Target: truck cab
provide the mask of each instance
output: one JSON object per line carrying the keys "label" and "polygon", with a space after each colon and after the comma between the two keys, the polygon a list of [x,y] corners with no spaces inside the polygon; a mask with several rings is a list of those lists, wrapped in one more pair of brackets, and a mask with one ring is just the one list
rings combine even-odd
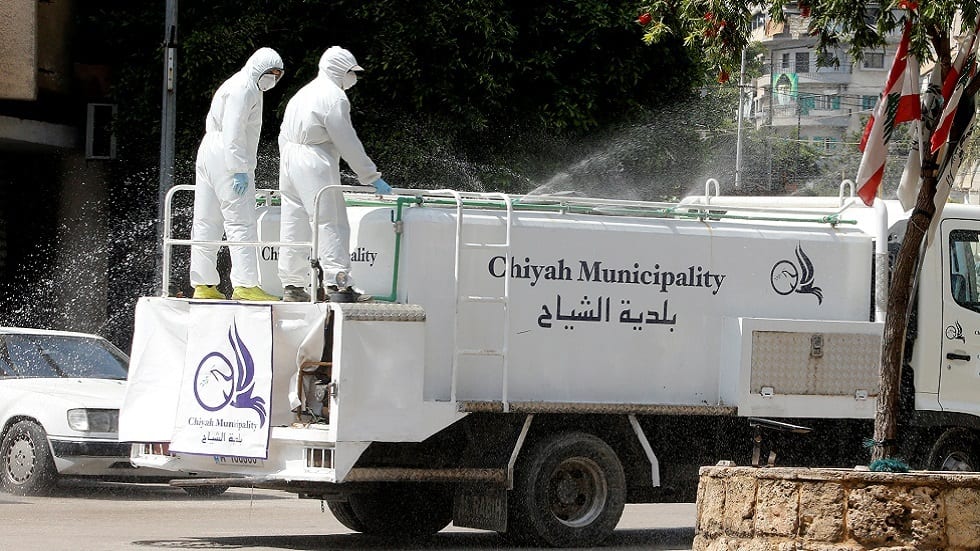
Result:
{"label": "truck cab", "polygon": [[977,218],[977,207],[950,204],[945,207],[923,256],[917,288],[916,314],[910,322],[907,361],[903,383],[906,396],[914,396],[914,400],[907,400],[905,414],[908,424],[905,435],[913,442],[905,453],[916,458],[917,467],[938,470],[980,470],[976,433],[980,404],[977,399],[980,388],[980,303],[980,288],[978,284],[978,264],[980,260],[980,222]]}

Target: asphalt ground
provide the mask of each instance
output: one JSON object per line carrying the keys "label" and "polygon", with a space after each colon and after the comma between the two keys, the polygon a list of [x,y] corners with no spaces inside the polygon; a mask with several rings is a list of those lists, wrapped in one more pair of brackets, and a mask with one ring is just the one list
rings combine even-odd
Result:
{"label": "asphalt ground", "polygon": [[[513,547],[494,533],[451,526],[429,538],[417,542],[378,539],[352,532],[337,521],[320,501],[301,499],[284,492],[233,488],[221,496],[209,498],[191,497],[180,489],[158,484],[122,484],[84,481],[61,483],[53,495],[44,497],[23,497],[0,492],[0,551],[48,551],[53,550],[92,551],[199,549],[245,550],[249,551],[381,549],[530,549]],[[691,549],[694,534],[695,504],[627,504],[622,520],[604,549],[633,550],[686,551]]]}

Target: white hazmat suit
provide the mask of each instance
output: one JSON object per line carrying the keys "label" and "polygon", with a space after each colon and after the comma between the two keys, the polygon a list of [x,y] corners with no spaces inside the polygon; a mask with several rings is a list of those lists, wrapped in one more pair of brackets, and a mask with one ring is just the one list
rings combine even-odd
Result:
{"label": "white hazmat suit", "polygon": [[[382,177],[365,151],[351,123],[349,100],[344,90],[356,83],[356,71],[362,70],[348,50],[333,45],[322,55],[317,76],[294,95],[287,104],[279,137],[281,211],[280,240],[284,242],[311,241],[311,227],[315,196],[323,187],[341,184],[339,163],[341,156],[356,174],[361,184],[370,186]],[[350,230],[343,194],[338,188],[326,192],[320,197],[319,240],[316,254],[324,273],[324,284],[333,286],[340,271],[349,275],[346,285],[354,286],[349,278],[350,262],[349,246]],[[310,283],[308,250],[283,246],[280,251],[277,268],[283,285],[304,288]]]}
{"label": "white hazmat suit", "polygon": [[[263,90],[270,88],[265,80],[260,90],[259,80],[269,70],[282,70],[283,62],[279,54],[270,48],[261,48],[250,57],[242,69],[223,83],[214,94],[206,120],[206,134],[200,145],[196,161],[196,180],[192,234],[193,240],[220,241],[224,233],[228,241],[258,241],[257,233],[254,174],[257,160],[257,150],[262,122]],[[250,288],[258,286],[259,277],[255,246],[230,246],[232,268],[229,276],[234,287]],[[221,281],[216,266],[217,246],[193,246],[191,250],[190,273],[191,284],[213,286]],[[236,173],[248,175],[247,186],[241,194],[234,186]]]}

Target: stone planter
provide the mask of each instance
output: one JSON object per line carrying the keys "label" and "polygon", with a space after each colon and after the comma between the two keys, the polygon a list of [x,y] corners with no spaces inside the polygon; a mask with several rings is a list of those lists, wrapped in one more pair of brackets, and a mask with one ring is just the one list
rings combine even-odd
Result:
{"label": "stone planter", "polygon": [[836,469],[725,467],[702,467],[699,482],[695,551],[853,551],[862,550],[925,551],[929,550],[960,551],[980,549],[980,475],[944,472],[885,473]]}

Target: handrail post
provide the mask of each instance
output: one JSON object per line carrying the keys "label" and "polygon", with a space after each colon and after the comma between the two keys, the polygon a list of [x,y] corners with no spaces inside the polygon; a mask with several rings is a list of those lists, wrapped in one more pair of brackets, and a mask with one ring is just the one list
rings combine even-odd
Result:
{"label": "handrail post", "polygon": [[459,346],[458,320],[459,316],[459,271],[462,242],[462,198],[460,193],[454,190],[446,190],[454,198],[457,213],[455,237],[455,247],[453,281],[454,310],[453,315],[453,353],[451,379],[450,402],[456,402],[457,379],[459,364],[459,356],[458,352]]}
{"label": "handrail post", "polygon": [[849,194],[848,198],[853,198],[854,196],[855,185],[853,181],[849,179],[844,179],[839,186],[839,206],[843,206],[845,198],[844,191],[845,187],[849,187]]}
{"label": "handrail post", "polygon": [[710,189],[713,185],[714,189],[714,196],[716,197],[720,196],[720,192],[719,183],[717,179],[713,178],[708,178],[705,183],[705,200],[706,204],[710,204]]}
{"label": "handrail post", "polygon": [[[506,268],[504,280],[504,317],[502,360],[502,376],[503,380],[502,395],[502,406],[505,413],[509,412],[509,364],[510,318],[511,314],[510,307],[511,270]],[[507,210],[505,237],[506,246],[505,253],[505,266],[509,264],[512,248],[513,204],[508,195],[503,192],[502,196]]]}
{"label": "handrail post", "polygon": [[888,303],[889,285],[889,276],[890,272],[889,265],[888,242],[888,211],[883,201],[879,198],[874,198],[873,206],[877,221],[875,240],[875,260],[874,264],[875,272],[875,296],[874,321],[883,322],[886,317]]}
{"label": "handrail post", "polygon": [[194,185],[185,184],[170,187],[167,191],[164,199],[162,249],[162,262],[161,267],[162,271],[161,284],[161,297],[167,297],[169,293],[170,277],[170,267],[172,221],[171,215],[173,198],[178,191],[191,191],[195,189]]}

